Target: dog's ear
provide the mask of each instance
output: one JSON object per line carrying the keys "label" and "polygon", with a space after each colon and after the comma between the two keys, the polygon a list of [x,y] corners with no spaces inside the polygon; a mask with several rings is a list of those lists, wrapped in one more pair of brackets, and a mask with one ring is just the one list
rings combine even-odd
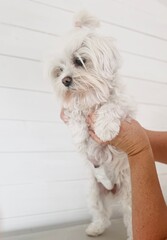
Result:
{"label": "dog's ear", "polygon": [[117,49],[114,45],[113,40],[111,37],[103,37],[95,35],[93,35],[89,37],[90,40],[88,41],[89,47],[94,54],[94,60],[93,62],[95,67],[97,71],[100,71],[102,75],[108,77],[106,78],[110,78],[113,74],[115,74],[122,64],[122,60],[120,55]]}
{"label": "dog's ear", "polygon": [[113,39],[110,37],[105,37],[101,39],[102,43],[101,45],[102,47],[101,51],[102,57],[100,60],[101,62],[101,64],[100,64],[105,74],[107,72],[110,73],[114,74],[118,71],[117,70],[121,68],[122,64],[122,59],[119,53],[119,52],[115,46]]}
{"label": "dog's ear", "polygon": [[100,25],[100,21],[94,16],[93,16],[88,12],[84,10],[82,11],[81,11],[74,16],[74,26],[78,28],[78,27],[81,28],[85,27],[90,29],[92,30],[98,28]]}

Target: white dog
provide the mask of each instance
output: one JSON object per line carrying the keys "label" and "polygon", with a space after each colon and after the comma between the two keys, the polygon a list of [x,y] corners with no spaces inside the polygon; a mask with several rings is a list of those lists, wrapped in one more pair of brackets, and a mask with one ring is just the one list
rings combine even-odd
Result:
{"label": "white dog", "polygon": [[89,236],[97,236],[103,233],[106,228],[110,225],[110,217],[111,217],[113,201],[118,201],[122,203],[124,214],[124,222],[127,228],[128,239],[132,240],[131,205],[131,194],[130,175],[127,155],[110,145],[100,145],[91,139],[88,133],[88,127],[86,121],[88,113],[95,112],[96,116],[96,121],[94,126],[94,130],[97,136],[103,141],[107,141],[112,139],[118,134],[120,127],[120,121],[124,119],[131,119],[133,112],[133,108],[123,91],[118,74],[118,70],[120,66],[120,57],[115,47],[114,47],[112,38],[101,36],[95,30],[99,25],[99,21],[85,12],[81,12],[76,16],[75,23],[75,27],[68,35],[63,46],[61,53],[50,62],[49,69],[49,75],[53,82],[55,91],[58,97],[62,100],[62,104],[65,112],[69,119],[68,125],[72,132],[73,137],[78,150],[89,164],[91,171],[91,176],[90,207],[93,217],[92,222],[85,231]]}

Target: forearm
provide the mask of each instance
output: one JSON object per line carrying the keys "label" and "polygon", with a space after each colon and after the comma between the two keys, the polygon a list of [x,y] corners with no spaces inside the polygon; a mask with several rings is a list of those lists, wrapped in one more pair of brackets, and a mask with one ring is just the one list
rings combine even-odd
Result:
{"label": "forearm", "polygon": [[165,240],[167,237],[167,208],[163,197],[158,178],[155,166],[154,158],[162,162],[167,163],[167,158],[166,154],[167,150],[167,133],[162,134],[157,132],[150,131],[143,129],[137,121],[133,120],[131,122],[123,121],[121,125],[119,134],[112,140],[105,143],[100,140],[96,135],[92,129],[94,129],[94,120],[92,116],[88,117],[89,131],[91,137],[97,142],[103,144],[110,144],[123,151],[128,155],[131,176],[132,196],[132,218],[133,240]]}
{"label": "forearm", "polygon": [[167,165],[167,132],[164,132],[152,131],[144,129],[149,139],[152,149],[155,161],[161,162],[162,163],[166,163]]}
{"label": "forearm", "polygon": [[167,238],[167,209],[162,193],[158,179],[152,154],[151,150],[147,150],[129,158],[129,162],[131,171],[132,195],[132,210],[133,232],[133,239],[136,240],[151,240],[149,239],[156,240],[162,240]]}

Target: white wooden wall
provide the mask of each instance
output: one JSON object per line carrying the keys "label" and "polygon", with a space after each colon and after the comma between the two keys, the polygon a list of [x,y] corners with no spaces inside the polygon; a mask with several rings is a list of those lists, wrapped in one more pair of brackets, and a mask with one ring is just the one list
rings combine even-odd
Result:
{"label": "white wooden wall", "polygon": [[[85,201],[87,179],[82,161],[74,150],[67,127],[59,120],[59,110],[49,82],[43,78],[42,60],[51,49],[56,49],[56,43],[59,36],[71,28],[73,13],[82,8],[87,9],[102,20],[102,27],[101,32],[113,36],[117,41],[124,63],[121,74],[130,93],[138,104],[138,120],[147,128],[157,130],[167,130],[167,6],[163,0],[75,0],[0,0],[0,217],[1,221],[0,226],[1,230],[7,231],[83,220],[89,217]],[[162,185],[167,186],[167,168],[163,165],[158,167]]]}

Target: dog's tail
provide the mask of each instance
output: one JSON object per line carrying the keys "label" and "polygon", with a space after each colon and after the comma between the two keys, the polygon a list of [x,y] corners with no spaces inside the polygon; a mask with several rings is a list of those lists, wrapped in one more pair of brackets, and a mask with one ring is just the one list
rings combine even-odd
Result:
{"label": "dog's tail", "polygon": [[101,25],[100,24],[99,18],[98,20],[95,16],[93,16],[88,12],[85,10],[80,11],[79,13],[75,14],[74,19],[74,26],[78,28],[78,27],[81,28],[85,27],[90,29],[92,30],[97,28]]}

